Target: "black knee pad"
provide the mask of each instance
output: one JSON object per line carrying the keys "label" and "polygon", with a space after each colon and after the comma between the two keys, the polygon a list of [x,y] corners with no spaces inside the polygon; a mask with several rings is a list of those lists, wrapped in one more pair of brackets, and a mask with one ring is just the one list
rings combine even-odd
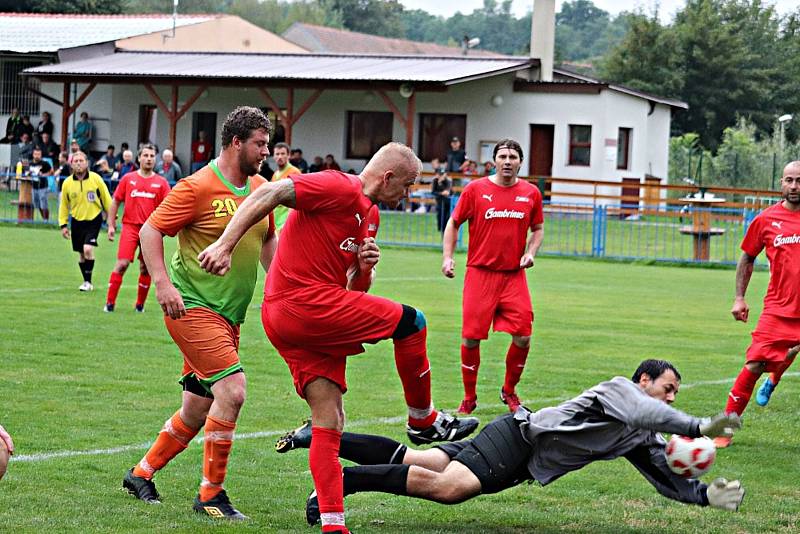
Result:
{"label": "black knee pad", "polygon": [[403,339],[422,330],[426,327],[426,320],[424,314],[419,310],[404,304],[402,306],[402,314],[399,322],[391,337],[394,339]]}

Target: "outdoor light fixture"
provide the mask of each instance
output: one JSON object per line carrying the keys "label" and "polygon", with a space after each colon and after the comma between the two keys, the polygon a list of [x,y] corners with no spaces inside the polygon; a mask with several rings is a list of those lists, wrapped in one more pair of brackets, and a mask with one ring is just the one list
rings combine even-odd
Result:
{"label": "outdoor light fixture", "polygon": [[788,114],[784,114],[778,118],[778,120],[780,123],[784,123],[789,121],[792,120],[793,116],[794,115]]}
{"label": "outdoor light fixture", "polygon": [[501,107],[504,101],[502,95],[497,94],[492,96],[490,102],[493,107]]}
{"label": "outdoor light fixture", "polygon": [[399,93],[401,97],[405,98],[409,98],[413,95],[414,89],[412,85],[407,83],[405,83],[399,86]]}

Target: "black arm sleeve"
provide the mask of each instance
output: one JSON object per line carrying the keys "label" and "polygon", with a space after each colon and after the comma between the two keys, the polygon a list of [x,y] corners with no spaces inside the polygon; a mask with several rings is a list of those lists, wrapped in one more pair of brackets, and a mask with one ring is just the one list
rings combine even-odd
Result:
{"label": "black arm sleeve", "polygon": [[626,454],[625,458],[634,465],[637,469],[658,491],[661,495],[680,502],[704,506],[708,506],[707,491],[707,486],[698,480],[683,478],[671,471],[667,465],[664,447],[660,445],[640,445]]}

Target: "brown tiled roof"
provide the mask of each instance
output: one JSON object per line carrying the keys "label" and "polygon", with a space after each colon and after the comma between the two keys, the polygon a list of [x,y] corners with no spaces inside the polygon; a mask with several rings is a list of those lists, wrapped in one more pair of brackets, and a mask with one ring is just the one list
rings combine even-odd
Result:
{"label": "brown tiled roof", "polygon": [[[403,39],[381,37],[362,33],[298,22],[296,22],[283,33],[282,37],[312,52],[331,53],[340,53],[410,55],[456,56],[464,55],[461,48],[432,43],[411,41]],[[503,54],[479,49],[470,49],[467,55],[485,57],[503,57]]]}

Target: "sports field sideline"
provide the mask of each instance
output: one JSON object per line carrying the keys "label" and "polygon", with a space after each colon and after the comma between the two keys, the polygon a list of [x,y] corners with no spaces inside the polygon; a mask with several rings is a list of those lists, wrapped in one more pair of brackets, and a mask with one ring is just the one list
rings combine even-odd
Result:
{"label": "sports field sideline", "polygon": [[[200,473],[201,447],[193,445],[156,477],[165,504],[148,507],[121,491],[121,475],[141,457],[144,445],[177,406],[180,357],[165,330],[153,294],[144,315],[133,314],[135,276],[127,276],[114,315],[101,312],[116,247],[101,240],[92,294],[77,292],[81,278],[71,248],[56,230],[0,226],[0,292],[2,321],[0,383],[3,398],[0,421],[14,436],[18,456],[0,485],[0,532],[82,531],[93,532],[164,531],[196,532],[220,528],[190,510]],[[536,315],[533,349],[519,391],[528,406],[538,408],[569,397],[613,374],[629,375],[644,356],[669,359],[682,371],[684,386],[674,406],[698,416],[721,411],[730,385],[741,367],[752,326],[734,322],[730,315],[734,277],[733,270],[712,270],[542,258],[529,273]],[[531,532],[566,531],[787,532],[800,530],[800,488],[797,484],[800,420],[796,406],[800,386],[796,369],[791,369],[766,409],[751,405],[745,413],[744,426],[731,448],[720,452],[710,475],[741,479],[748,492],[741,510],[736,514],[682,505],[663,498],[624,460],[594,465],[543,488],[527,485],[451,507],[380,494],[347,497],[348,525],[356,532]],[[272,448],[276,435],[297,425],[307,415],[304,403],[295,395],[286,366],[266,341],[259,320],[260,280],[242,336],[242,358],[249,378],[248,397],[237,431],[244,438],[235,441],[226,488],[251,521],[221,528],[273,532],[313,532],[304,522],[303,505],[312,484],[304,452],[277,455]],[[434,400],[440,408],[454,410],[462,397],[458,350],[463,254],[459,256],[457,280],[446,280],[440,273],[441,256],[433,251],[384,248],[374,292],[422,308],[428,319]],[[405,409],[389,343],[376,346],[350,361],[345,405],[352,431],[384,434],[403,441]],[[478,415],[485,423],[504,411],[498,397],[508,336],[496,335],[485,345],[478,388]],[[760,310],[768,273],[756,271],[748,292],[752,323]]]}

